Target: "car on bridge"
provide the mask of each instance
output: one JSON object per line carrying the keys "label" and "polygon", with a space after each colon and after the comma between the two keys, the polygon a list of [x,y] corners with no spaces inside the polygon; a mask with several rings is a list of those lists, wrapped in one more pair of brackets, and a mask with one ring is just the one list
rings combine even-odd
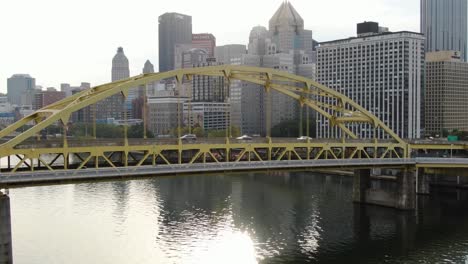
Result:
{"label": "car on bridge", "polygon": [[251,137],[247,135],[242,135],[242,136],[235,138],[238,140],[252,140],[252,137]]}
{"label": "car on bridge", "polygon": [[196,141],[197,139],[196,135],[194,134],[187,134],[182,136],[179,138],[183,141]]}
{"label": "car on bridge", "polygon": [[307,136],[302,136],[298,138],[297,139],[297,140],[302,141],[308,140],[312,140],[312,138]]}

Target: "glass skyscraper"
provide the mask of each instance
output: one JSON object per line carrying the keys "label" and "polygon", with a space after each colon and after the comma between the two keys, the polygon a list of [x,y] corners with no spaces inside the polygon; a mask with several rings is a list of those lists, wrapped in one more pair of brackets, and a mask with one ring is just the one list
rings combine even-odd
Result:
{"label": "glass skyscraper", "polygon": [[421,31],[426,37],[426,52],[448,50],[459,51],[461,54],[461,59],[467,61],[467,7],[467,0],[421,0]]}
{"label": "glass skyscraper", "polygon": [[175,13],[165,13],[159,17],[159,72],[169,71],[175,69],[175,44],[192,44],[192,17],[186,15]]}

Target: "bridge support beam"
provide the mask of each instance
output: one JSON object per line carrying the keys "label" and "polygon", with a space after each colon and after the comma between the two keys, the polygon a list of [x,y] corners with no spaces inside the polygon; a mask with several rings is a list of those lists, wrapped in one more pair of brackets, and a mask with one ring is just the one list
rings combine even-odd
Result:
{"label": "bridge support beam", "polygon": [[0,191],[0,263],[13,263],[12,250],[11,222],[10,209],[10,200],[8,196]]}
{"label": "bridge support beam", "polygon": [[403,169],[396,177],[396,179],[393,185],[386,184],[387,188],[379,188],[380,184],[374,184],[371,180],[371,171],[368,169],[362,169],[360,170],[356,170],[354,176],[353,197],[353,201],[357,203],[370,204],[395,208],[401,210],[414,210],[416,207],[416,170],[412,169]]}

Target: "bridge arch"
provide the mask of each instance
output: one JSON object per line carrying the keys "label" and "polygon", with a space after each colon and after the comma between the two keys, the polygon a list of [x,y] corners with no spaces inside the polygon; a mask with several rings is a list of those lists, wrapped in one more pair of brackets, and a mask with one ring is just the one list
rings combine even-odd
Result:
{"label": "bridge arch", "polygon": [[[116,94],[121,94],[126,98],[130,89],[136,87],[161,80],[173,78],[180,84],[184,78],[190,79],[196,75],[225,77],[228,81],[237,80],[253,83],[264,87],[267,92],[273,90],[296,100],[301,106],[307,106],[326,118],[331,126],[337,127],[350,138],[359,139],[346,125],[354,123],[363,123],[370,124],[376,130],[381,129],[398,145],[405,149],[405,142],[393,131],[374,115],[349,98],[342,94],[310,79],[274,69],[256,67],[232,65],[215,66],[183,69],[159,73],[144,74],[114,82],[97,86],[81,92],[38,110],[0,131],[0,140],[32,121],[36,124],[26,131],[1,144],[0,148],[6,149],[13,148],[25,140],[34,136],[42,130],[58,121],[66,124],[70,118],[72,113]],[[327,98],[328,104],[319,98]],[[377,138],[373,139],[377,142]]]}

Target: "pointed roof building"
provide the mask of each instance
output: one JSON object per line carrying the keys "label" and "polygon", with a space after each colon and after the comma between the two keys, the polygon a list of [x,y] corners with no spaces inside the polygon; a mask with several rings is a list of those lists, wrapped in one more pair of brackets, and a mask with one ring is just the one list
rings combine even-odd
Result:
{"label": "pointed roof building", "polygon": [[118,47],[116,55],[113,57],[112,64],[112,81],[115,81],[123,79],[129,78],[130,74],[129,73],[129,62],[126,56],[125,55],[122,47]]}
{"label": "pointed roof building", "polygon": [[148,60],[147,60],[144,65],[143,72],[144,73],[154,73],[154,67],[152,63]]}
{"label": "pointed roof building", "polygon": [[277,31],[281,28],[297,27],[303,30],[304,26],[304,21],[297,11],[295,9],[290,2],[284,1],[276,12],[270,20],[269,23],[269,29]]}

